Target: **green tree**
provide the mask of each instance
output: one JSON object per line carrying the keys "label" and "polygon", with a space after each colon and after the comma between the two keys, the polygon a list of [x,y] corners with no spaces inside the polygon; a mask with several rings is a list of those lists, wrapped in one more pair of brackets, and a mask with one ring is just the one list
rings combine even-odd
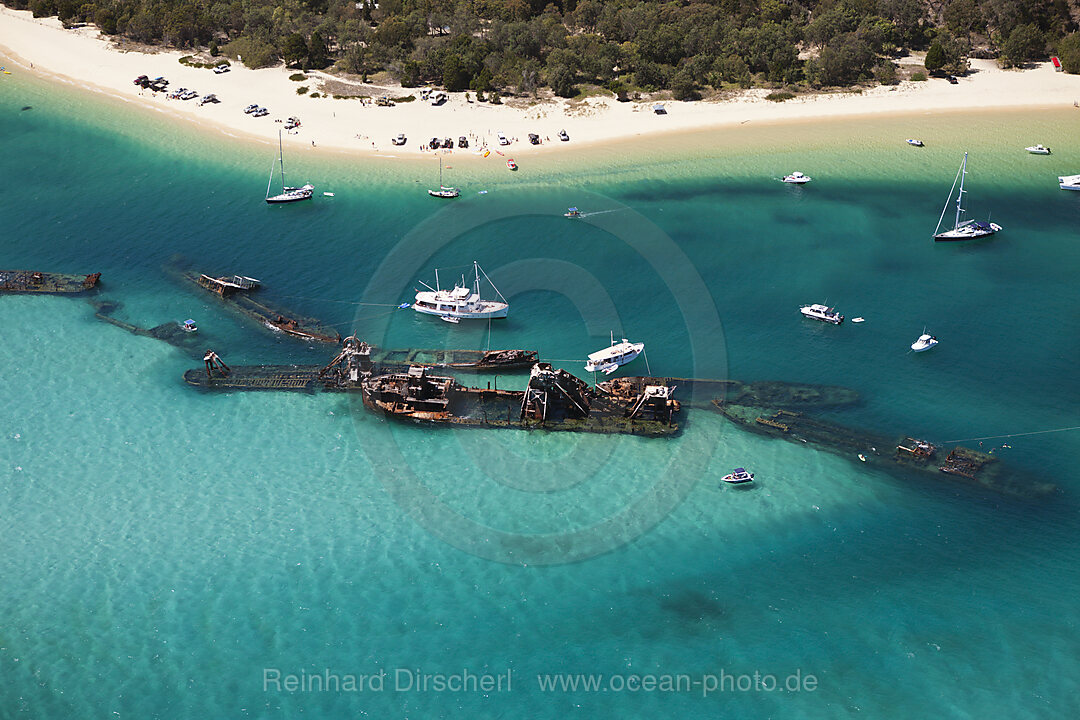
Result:
{"label": "green tree", "polygon": [[1080,74],[1080,32],[1073,32],[1065,37],[1058,43],[1057,50],[1058,55],[1063,67],[1064,72],[1075,74]]}
{"label": "green tree", "polygon": [[986,22],[976,0],[951,0],[945,9],[943,15],[946,26],[954,35],[963,35],[970,38],[971,34],[985,31]]}
{"label": "green tree", "polygon": [[695,100],[700,98],[695,80],[691,72],[686,68],[682,68],[673,76],[670,82],[670,89],[675,100],[685,101],[688,100]]}
{"label": "green tree", "polygon": [[442,69],[442,82],[445,88],[450,91],[459,91],[468,88],[471,77],[465,64],[460,56],[452,52],[447,54],[443,62]]}
{"label": "green tree", "polygon": [[312,68],[319,69],[325,68],[329,63],[327,43],[320,31],[316,30],[311,35],[308,41],[308,56],[307,65]]}
{"label": "green tree", "polygon": [[1013,67],[1022,65],[1026,62],[1040,56],[1045,53],[1045,39],[1035,24],[1022,24],[1015,27],[1002,47],[1001,64],[1005,67]]}
{"label": "green tree", "polygon": [[307,43],[303,35],[299,33],[293,33],[286,37],[281,50],[283,61],[289,66],[299,65],[307,59],[309,52]]}
{"label": "green tree", "polygon": [[941,42],[935,41],[928,50],[924,62],[924,67],[932,73],[939,71],[943,68],[946,62],[945,53]]}

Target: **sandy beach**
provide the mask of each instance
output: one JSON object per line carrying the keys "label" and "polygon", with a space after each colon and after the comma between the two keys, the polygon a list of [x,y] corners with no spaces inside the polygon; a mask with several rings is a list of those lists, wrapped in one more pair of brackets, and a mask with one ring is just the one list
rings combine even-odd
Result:
{"label": "sandy beach", "polygon": [[[1023,71],[999,69],[994,61],[972,60],[972,72],[953,86],[941,78],[855,92],[807,95],[780,103],[764,100],[765,90],[747,90],[725,101],[663,102],[666,114],[655,114],[652,101],[620,103],[609,97],[576,101],[556,100],[523,106],[518,102],[496,106],[467,99],[465,93],[451,93],[448,101],[438,107],[420,99],[418,89],[400,89],[394,96],[414,95],[418,99],[384,108],[355,99],[316,98],[296,93],[300,86],[317,93],[329,75],[312,72],[302,83],[288,79],[298,71],[279,67],[252,71],[235,62],[227,74],[180,64],[183,51],[137,52],[104,37],[92,26],[65,31],[57,18],[33,18],[30,12],[0,8],[0,54],[7,69],[61,80],[165,113],[196,125],[262,141],[273,141],[289,116],[299,117],[302,126],[284,135],[287,143],[361,155],[430,156],[425,145],[433,138],[469,138],[470,150],[455,150],[456,160],[479,156],[486,146],[491,156],[522,157],[578,149],[631,138],[691,132],[739,125],[952,111],[1064,108],[1080,100],[1080,76],[1054,72],[1048,62]],[[167,77],[170,92],[183,87],[218,96],[220,103],[200,105],[198,99],[184,101],[140,88],[132,80],[141,75]],[[251,103],[267,108],[269,115],[259,118],[243,113]],[[398,148],[390,140],[403,133],[408,141]],[[527,134],[538,133],[542,144],[530,145]],[[509,146],[499,146],[498,132],[511,141]],[[570,141],[559,141],[560,130],[566,130]],[[912,56],[901,63],[920,64],[920,59]]]}

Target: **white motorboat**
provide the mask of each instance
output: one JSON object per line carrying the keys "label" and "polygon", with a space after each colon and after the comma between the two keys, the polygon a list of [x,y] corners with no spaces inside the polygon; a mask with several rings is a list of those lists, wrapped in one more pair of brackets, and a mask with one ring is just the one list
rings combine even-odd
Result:
{"label": "white motorboat", "polygon": [[279,129],[279,162],[282,188],[279,194],[271,196],[270,189],[273,182],[273,165],[272,167],[267,189],[265,201],[269,204],[279,204],[295,202],[312,199],[314,186],[309,183],[299,187],[286,186],[283,164],[283,154],[281,142],[281,133]]}
{"label": "white motorboat", "polygon": [[[472,288],[466,286],[463,275],[460,283],[451,290],[444,290],[439,286],[438,271],[436,270],[436,287],[432,288],[425,283],[421,282],[427,290],[417,292],[412,306],[415,311],[444,318],[473,319],[506,318],[508,310],[508,304],[480,266],[474,261],[474,283]],[[483,300],[480,294],[480,279],[482,275],[499,297],[499,301]]]}
{"label": "white motorboat", "polygon": [[644,343],[630,343],[625,337],[619,343],[615,343],[612,333],[610,346],[604,349],[588,355],[585,370],[589,372],[602,372],[606,374],[611,374],[619,367],[634,360],[644,349]]}
{"label": "white motorboat", "polygon": [[428,194],[431,196],[441,198],[456,198],[461,194],[457,188],[446,186],[442,184],[442,158],[440,155],[439,160],[439,178],[440,186],[439,190],[428,190]]}
{"label": "white motorboat", "polygon": [[813,179],[810,177],[805,175],[801,172],[797,171],[783,177],[782,182],[790,184],[804,184],[808,183]]}
{"label": "white motorboat", "polygon": [[1059,188],[1066,190],[1080,191],[1080,174],[1069,176],[1059,176]]}
{"label": "white motorboat", "polygon": [[918,139],[914,139],[908,138],[905,142],[910,145],[917,147],[924,147],[924,142]]}
{"label": "white motorboat", "polygon": [[822,304],[812,304],[810,305],[801,307],[800,311],[805,317],[838,325],[843,322],[844,316],[835,309]]}
{"label": "white motorboat", "polygon": [[1038,145],[1030,146],[1025,148],[1026,151],[1031,154],[1046,155],[1050,155],[1051,151],[1049,147],[1046,147],[1040,144],[1036,144]]}
{"label": "white motorboat", "polygon": [[968,155],[965,151],[964,158],[953,184],[954,189],[958,179],[960,186],[956,201],[956,214],[953,228],[940,233],[942,222],[952,198],[952,189],[950,189],[949,200],[944,207],[934,234],[934,240],[939,241],[958,241],[976,239],[991,236],[1004,228],[995,223],[970,220],[962,221],[961,217],[965,211],[962,206],[964,192],[964,181],[966,177],[966,166]]}
{"label": "white motorboat", "polygon": [[752,482],[754,478],[754,474],[749,472],[743,468],[736,468],[733,472],[727,475],[723,476],[722,480],[727,483],[732,484],[740,484]]}
{"label": "white motorboat", "polygon": [[180,325],[184,332],[191,333],[197,332],[198,328],[194,320],[192,319],[187,319]]}
{"label": "white motorboat", "polygon": [[564,217],[569,218],[575,218],[583,216],[581,212],[577,207],[570,207],[566,213],[564,213]]}
{"label": "white motorboat", "polygon": [[452,324],[456,324],[460,323],[460,318],[456,316],[448,315],[443,315],[439,318],[444,321]]}
{"label": "white motorboat", "polygon": [[933,336],[926,333],[924,328],[923,334],[911,345],[911,349],[915,352],[923,352],[930,349],[940,342]]}
{"label": "white motorboat", "polygon": [[865,318],[861,317],[856,317],[851,320],[852,323],[861,323],[865,322]]}

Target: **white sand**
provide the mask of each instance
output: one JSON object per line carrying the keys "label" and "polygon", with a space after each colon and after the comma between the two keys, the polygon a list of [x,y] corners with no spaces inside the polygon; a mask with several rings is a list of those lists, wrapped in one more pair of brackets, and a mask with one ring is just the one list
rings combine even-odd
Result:
{"label": "white sand", "polygon": [[[1080,76],[1054,72],[1048,63],[1025,71],[999,69],[994,61],[972,61],[974,72],[954,86],[941,79],[875,88],[859,93],[809,95],[778,104],[762,99],[766,91],[746,91],[734,99],[717,102],[664,102],[667,115],[654,114],[651,102],[618,103],[613,99],[596,98],[572,103],[561,99],[520,108],[466,101],[464,93],[454,93],[446,104],[436,107],[420,100],[416,89],[402,89],[394,95],[417,95],[416,101],[385,108],[362,104],[356,99],[313,98],[295,93],[301,84],[314,91],[320,87],[317,76],[299,84],[287,78],[296,71],[279,68],[250,70],[234,62],[230,73],[215,75],[211,70],[182,66],[178,61],[185,53],[173,51],[150,54],[125,50],[90,27],[65,31],[56,18],[34,19],[29,11],[16,11],[0,6],[0,48],[8,70],[52,77],[161,110],[208,128],[274,141],[283,119],[297,115],[303,124],[287,142],[352,153],[420,157],[420,146],[434,137],[470,137],[471,149],[454,154],[469,157],[485,142],[497,159],[497,151],[515,157],[573,149],[638,136],[694,131],[748,123],[770,123],[891,114],[1073,106],[1080,97]],[[133,78],[142,75],[168,77],[170,91],[185,87],[219,96],[221,103],[198,106],[198,100],[173,100],[133,85]],[[271,114],[259,119],[244,114],[243,109],[254,102],[267,108]],[[500,131],[515,142],[509,147],[499,148],[495,135]],[[389,140],[403,132],[409,140],[403,147],[394,147]],[[544,143],[534,147],[526,141],[529,132],[539,133]],[[560,142],[556,134],[565,128],[571,142]]]}

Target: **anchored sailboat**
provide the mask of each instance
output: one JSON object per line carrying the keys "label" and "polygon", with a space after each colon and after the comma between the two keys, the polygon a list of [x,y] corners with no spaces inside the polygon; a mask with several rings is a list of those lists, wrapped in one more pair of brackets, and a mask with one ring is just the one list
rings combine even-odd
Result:
{"label": "anchored sailboat", "polygon": [[459,190],[455,188],[442,185],[442,157],[439,155],[439,178],[440,190],[428,190],[429,195],[440,198],[455,198],[459,196]]}
{"label": "anchored sailboat", "polygon": [[949,199],[944,207],[934,234],[934,240],[939,241],[954,241],[975,239],[990,236],[1003,229],[999,224],[972,220],[961,221],[961,217],[965,211],[962,206],[964,192],[964,181],[966,177],[966,166],[968,155],[965,151],[964,159],[953,184],[954,189],[959,179],[960,187],[956,202],[956,214],[953,228],[940,233],[941,224],[952,198],[952,188],[950,192]]}
{"label": "anchored sailboat", "polygon": [[285,185],[285,176],[283,164],[283,155],[281,135],[281,131],[279,130],[279,164],[281,176],[282,193],[272,196],[270,194],[270,189],[273,182],[273,166],[271,171],[266,194],[266,202],[269,204],[275,204],[288,203],[311,199],[313,194],[314,186],[310,184],[306,184],[300,187],[290,187]]}

